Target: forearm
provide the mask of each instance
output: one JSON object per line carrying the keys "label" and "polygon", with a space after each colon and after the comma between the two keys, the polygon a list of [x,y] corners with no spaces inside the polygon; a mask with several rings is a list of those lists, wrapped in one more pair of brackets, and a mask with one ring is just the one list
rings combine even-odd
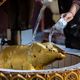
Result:
{"label": "forearm", "polygon": [[70,13],[71,11],[74,17],[75,15],[79,9],[80,5],[80,0],[73,0],[71,10],[70,8]]}
{"label": "forearm", "polygon": [[73,0],[72,4],[76,4],[80,6],[80,0]]}
{"label": "forearm", "polygon": [[69,11],[70,12],[71,12],[74,17],[75,15],[79,9],[79,5],[75,3],[73,3]]}

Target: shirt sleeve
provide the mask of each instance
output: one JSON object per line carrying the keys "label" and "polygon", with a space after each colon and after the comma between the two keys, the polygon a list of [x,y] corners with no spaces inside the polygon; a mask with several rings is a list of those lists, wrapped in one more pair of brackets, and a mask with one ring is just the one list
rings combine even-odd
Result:
{"label": "shirt sleeve", "polygon": [[73,0],[73,4],[74,3],[80,6],[80,0]]}

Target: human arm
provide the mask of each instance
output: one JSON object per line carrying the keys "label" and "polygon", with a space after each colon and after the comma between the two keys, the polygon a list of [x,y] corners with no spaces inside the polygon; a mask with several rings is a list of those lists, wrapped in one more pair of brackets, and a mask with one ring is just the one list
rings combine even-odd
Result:
{"label": "human arm", "polygon": [[73,0],[72,6],[71,6],[70,10],[66,13],[61,14],[61,16],[64,16],[64,19],[68,22],[72,20],[79,9],[80,4],[80,0]]}

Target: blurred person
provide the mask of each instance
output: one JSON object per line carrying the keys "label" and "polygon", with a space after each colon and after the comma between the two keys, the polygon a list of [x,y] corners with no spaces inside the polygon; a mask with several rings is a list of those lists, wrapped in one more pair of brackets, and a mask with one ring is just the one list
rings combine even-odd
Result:
{"label": "blurred person", "polygon": [[72,3],[72,5],[70,9],[67,13],[64,13],[60,16],[64,16],[65,15],[64,19],[68,22],[72,20],[79,9],[80,4],[80,0],[73,0]]}
{"label": "blurred person", "polygon": [[[64,16],[64,18],[68,23],[66,27],[64,27],[65,43],[66,47],[70,48],[79,49],[80,49],[80,7],[79,9],[80,5],[80,0],[67,0],[63,3],[67,5],[66,2],[66,1],[70,1],[70,3],[68,4],[71,4],[61,11],[60,9],[61,15],[62,16]],[[63,9],[65,6],[64,4]],[[65,10],[66,10],[66,11],[65,12]]]}

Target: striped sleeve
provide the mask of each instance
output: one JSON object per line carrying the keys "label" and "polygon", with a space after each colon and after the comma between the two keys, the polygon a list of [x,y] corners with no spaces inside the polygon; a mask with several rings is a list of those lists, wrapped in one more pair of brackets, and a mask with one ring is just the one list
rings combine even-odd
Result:
{"label": "striped sleeve", "polygon": [[74,3],[80,6],[80,0],[73,0],[73,4]]}

